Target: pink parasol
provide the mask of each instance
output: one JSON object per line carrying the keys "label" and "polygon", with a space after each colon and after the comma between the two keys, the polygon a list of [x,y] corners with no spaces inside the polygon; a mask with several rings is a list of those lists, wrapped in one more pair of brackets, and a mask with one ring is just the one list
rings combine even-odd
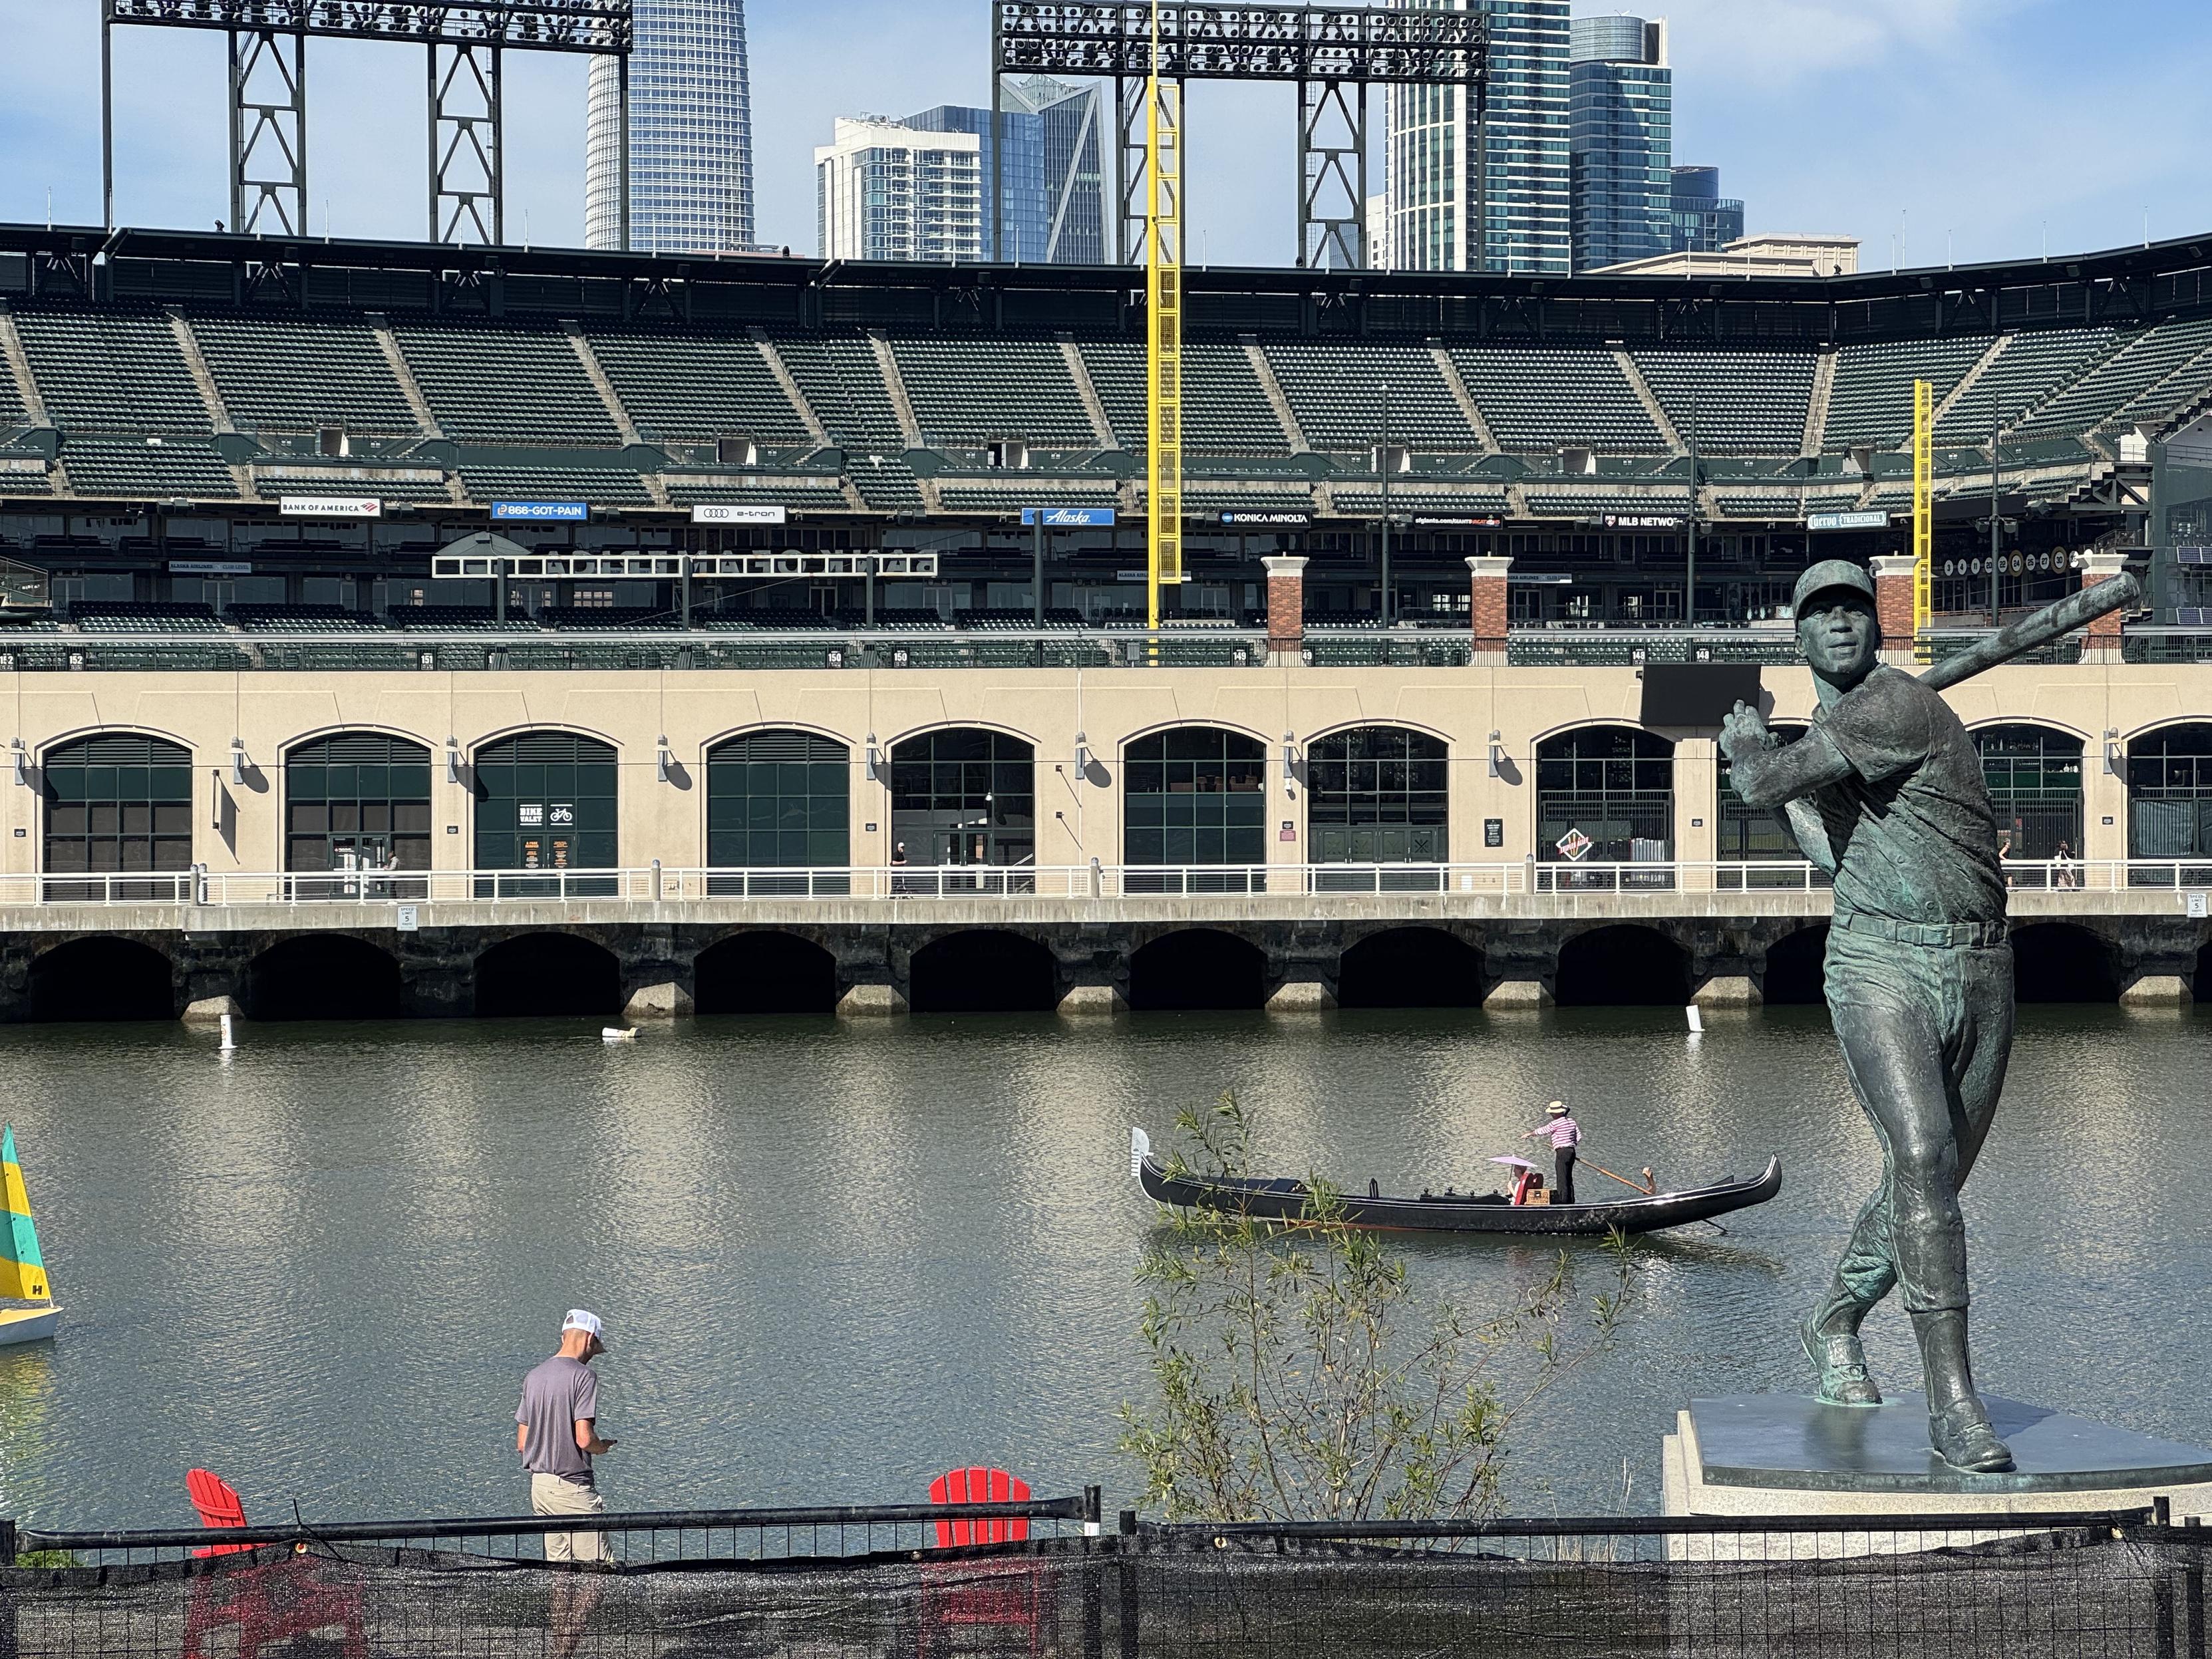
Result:
{"label": "pink parasol", "polygon": [[1527,1170],[1537,1170],[1539,1166],[1528,1160],[1516,1156],[1499,1156],[1489,1159],[1492,1163]]}

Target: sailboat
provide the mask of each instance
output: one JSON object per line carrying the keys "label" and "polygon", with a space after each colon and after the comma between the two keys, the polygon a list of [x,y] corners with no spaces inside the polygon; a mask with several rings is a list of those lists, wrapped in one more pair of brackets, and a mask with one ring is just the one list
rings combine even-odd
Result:
{"label": "sailboat", "polygon": [[0,1305],[0,1346],[11,1346],[50,1339],[56,1334],[60,1316],[43,1263],[11,1127],[0,1129],[0,1186],[4,1186],[7,1227],[0,1231],[0,1302],[32,1305]]}

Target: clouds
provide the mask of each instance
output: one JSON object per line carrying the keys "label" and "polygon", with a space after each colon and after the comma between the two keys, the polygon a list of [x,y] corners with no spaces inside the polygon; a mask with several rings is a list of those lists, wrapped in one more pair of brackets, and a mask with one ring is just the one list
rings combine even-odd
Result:
{"label": "clouds", "polygon": [[[1959,261],[2034,255],[2047,226],[2054,252],[2138,240],[2147,204],[2154,237],[2212,228],[2212,123],[2197,66],[2212,59],[2212,8],[2197,0],[2130,0],[2124,32],[2112,9],[2052,0],[1656,0],[1643,9],[1668,15],[1676,84],[1674,159],[1719,164],[1729,192],[1747,198],[1752,229],[1840,230],[1863,238],[1869,264],[1886,264],[1901,211],[1913,262],[1942,261],[1949,230]],[[805,252],[816,247],[812,152],[839,113],[905,113],[941,102],[988,103],[988,0],[751,0],[749,11],[758,235]],[[319,40],[310,46],[311,231],[347,236],[420,237],[427,226],[424,75],[418,49]],[[97,0],[0,0],[0,219],[42,221],[51,185],[59,220],[100,219]],[[222,37],[216,33],[128,27],[117,31],[118,215],[126,222],[203,227],[228,216]],[[1190,252],[1216,263],[1288,264],[1293,254],[1295,112],[1289,88],[1197,85],[1189,95]],[[514,52],[507,58],[509,239],[549,244],[580,240],[584,66],[580,58]]]}

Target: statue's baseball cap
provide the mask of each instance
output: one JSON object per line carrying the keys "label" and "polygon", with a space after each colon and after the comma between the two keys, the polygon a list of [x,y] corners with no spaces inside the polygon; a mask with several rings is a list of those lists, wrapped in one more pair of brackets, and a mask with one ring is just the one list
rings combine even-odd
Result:
{"label": "statue's baseball cap", "polygon": [[1846,560],[1832,559],[1818,562],[1807,568],[1797,580],[1793,591],[1793,613],[1801,615],[1808,599],[1829,589],[1849,589],[1873,603],[1876,597],[1875,584],[1867,570]]}

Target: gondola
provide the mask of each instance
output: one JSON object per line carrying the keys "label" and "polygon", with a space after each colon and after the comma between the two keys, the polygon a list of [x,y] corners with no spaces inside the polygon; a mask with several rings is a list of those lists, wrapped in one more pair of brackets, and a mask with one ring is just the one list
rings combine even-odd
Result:
{"label": "gondola", "polygon": [[[1346,1192],[1340,1200],[1345,1221],[1367,1228],[1442,1232],[1555,1236],[1595,1236],[1616,1228],[1626,1233],[1642,1233],[1704,1221],[1765,1202],[1778,1194],[1782,1181],[1778,1158],[1771,1159],[1759,1176],[1686,1190],[1635,1196],[1625,1187],[1620,1200],[1573,1204],[1512,1205],[1496,1193],[1406,1197]],[[1295,1222],[1306,1219],[1307,1183],[1293,1178],[1218,1178],[1208,1181],[1172,1175],[1152,1153],[1144,1130],[1132,1128],[1131,1170],[1149,1196],[1165,1205],[1246,1213],[1258,1218]]]}

